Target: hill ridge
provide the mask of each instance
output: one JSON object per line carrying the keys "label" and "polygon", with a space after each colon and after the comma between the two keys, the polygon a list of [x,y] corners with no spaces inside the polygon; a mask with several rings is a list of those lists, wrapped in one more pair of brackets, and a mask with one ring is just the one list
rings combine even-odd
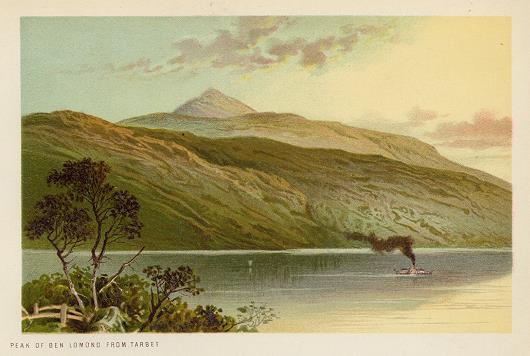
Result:
{"label": "hill ridge", "polygon": [[212,119],[195,118],[172,113],[163,113],[149,114],[120,121],[116,124],[133,127],[160,128],[179,131],[189,131],[198,135],[216,138],[245,136],[264,137],[302,147],[314,147],[342,149],[347,152],[365,154],[380,154],[388,158],[399,160],[408,164],[464,172],[507,189],[511,190],[511,184],[495,176],[451,161],[440,154],[435,147],[416,138],[410,136],[394,134],[349,126],[339,122],[310,120],[299,115],[290,113],[258,112],[235,117]]}
{"label": "hill ridge", "polygon": [[[509,246],[511,242],[511,192],[467,174],[409,165],[380,156],[356,154],[340,150],[299,147],[265,138],[239,137],[218,139],[198,136],[186,132],[118,126],[102,119],[88,120],[81,114],[57,112],[26,116],[22,122],[22,145],[23,223],[35,201],[46,191],[45,174],[66,160],[88,156],[107,161],[112,168],[110,180],[117,186],[130,191],[138,197],[142,207],[141,218],[145,225],[142,243],[149,249],[267,249],[341,247],[353,246],[344,236],[345,231],[374,232],[379,235],[412,234],[418,246]],[[24,247],[39,248],[39,243],[23,239]]]}

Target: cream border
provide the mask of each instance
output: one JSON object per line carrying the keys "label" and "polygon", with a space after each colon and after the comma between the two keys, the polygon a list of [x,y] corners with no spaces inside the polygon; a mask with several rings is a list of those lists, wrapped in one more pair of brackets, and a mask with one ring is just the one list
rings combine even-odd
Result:
{"label": "cream border", "polygon": [[[3,256],[1,260],[4,287],[0,295],[3,311],[0,327],[0,353],[6,355],[35,354],[36,350],[9,350],[9,342],[89,340],[95,338],[103,342],[107,340],[158,340],[162,346],[154,350],[127,349],[127,354],[136,355],[159,353],[165,355],[175,354],[220,355],[276,355],[280,354],[331,355],[409,355],[413,354],[446,355],[528,355],[530,348],[529,278],[530,264],[530,229],[526,221],[530,215],[530,173],[528,161],[528,140],[530,129],[528,109],[530,101],[530,45],[528,37],[530,30],[530,2],[523,0],[471,0],[467,1],[443,0],[370,0],[364,1],[330,0],[326,1],[300,0],[232,0],[217,1],[211,0],[176,1],[102,0],[83,1],[65,0],[20,0],[16,2],[4,0],[0,6],[0,64],[1,140],[2,176],[0,214]],[[166,16],[189,15],[253,15],[257,14],[324,15],[439,15],[466,16],[491,15],[512,16],[513,34],[513,110],[514,124],[513,155],[514,215],[513,326],[513,334],[412,334],[390,335],[360,334],[198,335],[87,335],[22,335],[19,329],[20,267],[20,129],[19,16]],[[78,349],[75,354],[121,354],[101,349],[84,351]],[[40,352],[56,355],[72,354],[74,350]]]}

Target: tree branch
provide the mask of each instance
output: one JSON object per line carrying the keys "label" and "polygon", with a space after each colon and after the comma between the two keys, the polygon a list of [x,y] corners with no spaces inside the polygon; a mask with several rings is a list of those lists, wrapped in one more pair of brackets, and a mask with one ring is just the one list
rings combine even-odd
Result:
{"label": "tree branch", "polygon": [[124,263],[123,263],[119,269],[110,279],[98,292],[99,293],[100,293],[114,282],[114,281],[123,271],[126,267],[130,266],[131,263],[141,254],[145,247],[142,247],[131,259]]}

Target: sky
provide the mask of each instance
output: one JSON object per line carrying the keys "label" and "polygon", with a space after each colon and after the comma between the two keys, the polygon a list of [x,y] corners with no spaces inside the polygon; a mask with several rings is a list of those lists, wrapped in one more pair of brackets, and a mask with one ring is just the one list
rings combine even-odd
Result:
{"label": "sky", "polygon": [[435,146],[441,154],[459,163],[486,171],[511,182],[511,21],[509,17],[356,17],[341,17],[99,17],[45,17],[21,19],[21,73],[23,114],[68,109],[88,113],[114,122],[127,118],[154,112],[168,112],[209,88],[215,88],[240,100],[259,111],[292,112],[310,119],[339,121],[348,125],[412,136]]}

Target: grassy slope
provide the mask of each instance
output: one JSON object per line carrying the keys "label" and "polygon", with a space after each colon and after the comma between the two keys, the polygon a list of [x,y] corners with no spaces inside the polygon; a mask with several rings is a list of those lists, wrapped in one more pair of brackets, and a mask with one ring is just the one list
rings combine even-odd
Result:
{"label": "grassy slope", "polygon": [[467,173],[511,191],[511,185],[507,182],[484,172],[460,165],[449,160],[438,153],[434,147],[414,138],[405,136],[351,127],[337,122],[309,120],[294,114],[282,113],[254,113],[238,117],[224,118],[200,118],[180,115],[173,113],[155,113],[121,121],[119,125],[152,128],[163,128],[181,131],[189,131],[197,135],[215,138],[248,136],[268,138],[302,147],[339,149],[353,153],[366,154],[376,154],[409,164]]}
{"label": "grassy slope", "polygon": [[[337,247],[352,246],[341,233],[348,230],[373,231],[384,236],[392,234],[413,234],[419,246],[505,246],[511,244],[511,192],[466,174],[412,166],[380,156],[352,154],[339,150],[302,148],[266,139],[251,138],[210,139],[182,132],[120,127],[94,117],[74,112],[57,112],[49,114],[36,114],[23,118],[23,221],[27,219],[31,207],[46,189],[45,176],[50,169],[59,167],[64,160],[87,156],[105,160],[114,168],[110,179],[118,186],[130,190],[139,198],[142,206],[141,218],[145,225],[142,242],[149,249],[201,249],[250,248],[273,249],[307,247]],[[24,247],[44,247],[42,243],[23,240]],[[122,249],[130,246],[115,246]]]}

